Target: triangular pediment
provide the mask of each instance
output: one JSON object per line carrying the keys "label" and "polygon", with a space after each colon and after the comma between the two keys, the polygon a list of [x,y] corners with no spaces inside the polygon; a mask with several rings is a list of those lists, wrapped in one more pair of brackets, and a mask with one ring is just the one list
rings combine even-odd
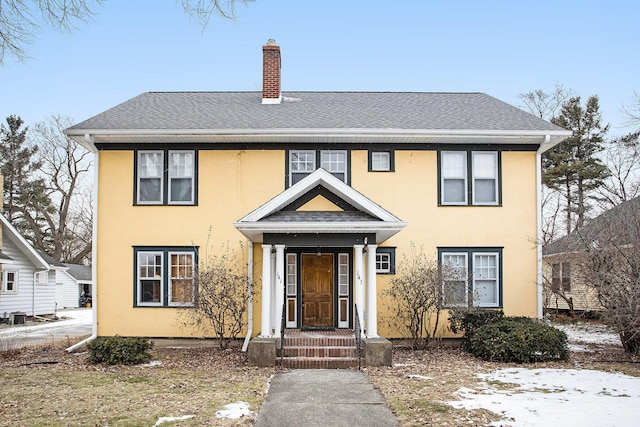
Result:
{"label": "triangular pediment", "polygon": [[313,198],[295,210],[299,212],[318,211],[327,211],[337,212],[345,211],[341,207],[332,202],[322,195],[318,195]]}
{"label": "triangular pediment", "polygon": [[234,226],[253,241],[260,241],[263,233],[321,233],[366,232],[379,234],[379,238],[385,240],[402,229],[406,224],[382,207],[323,169],[318,169],[299,182],[284,191],[236,222]]}

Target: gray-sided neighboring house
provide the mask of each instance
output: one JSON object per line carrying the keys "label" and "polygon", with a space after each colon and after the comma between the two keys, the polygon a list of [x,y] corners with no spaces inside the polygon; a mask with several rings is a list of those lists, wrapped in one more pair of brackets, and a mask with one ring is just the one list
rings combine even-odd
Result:
{"label": "gray-sided neighboring house", "polygon": [[90,266],[75,264],[71,264],[65,263],[66,270],[58,270],[56,274],[57,298],[58,308],[67,308],[90,307],[91,303],[92,272]]}
{"label": "gray-sided neighboring house", "polygon": [[10,318],[12,313],[23,313],[29,316],[38,315],[53,314],[57,311],[56,300],[56,271],[67,269],[64,265],[57,263],[35,250],[28,242],[10,223],[0,212],[0,318],[6,319]]}

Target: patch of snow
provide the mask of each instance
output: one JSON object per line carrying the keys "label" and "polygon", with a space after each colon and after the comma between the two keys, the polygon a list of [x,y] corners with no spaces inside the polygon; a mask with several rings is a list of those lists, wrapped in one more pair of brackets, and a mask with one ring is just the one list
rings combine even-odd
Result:
{"label": "patch of snow", "polygon": [[181,421],[193,418],[196,416],[194,415],[184,415],[186,416],[174,417],[160,417],[153,427],[156,427],[164,423],[172,422]]}
{"label": "patch of snow", "polygon": [[417,374],[411,374],[406,376],[408,377],[406,378],[413,379],[427,380],[431,380],[434,378]]}
{"label": "patch of snow", "polygon": [[240,401],[232,404],[225,405],[224,410],[220,410],[216,411],[216,418],[237,419],[246,416],[251,415],[253,412],[249,410],[249,403]]}
{"label": "patch of snow", "polygon": [[567,334],[570,343],[612,345],[621,345],[619,336],[615,332],[613,329],[605,325],[590,323],[577,323],[575,324],[553,324],[554,327],[563,331]]}
{"label": "patch of snow", "polygon": [[395,367],[405,367],[414,366],[417,364],[413,363],[397,363],[392,365]]}
{"label": "patch of snow", "polygon": [[143,364],[140,366],[145,367],[153,367],[162,365],[162,362],[158,360],[153,360],[148,363]]}
{"label": "patch of snow", "polygon": [[[492,424],[496,426],[512,427],[557,425],[558,420],[570,420],[572,425],[586,425],[593,427],[618,426],[616,427],[637,426],[636,410],[640,404],[640,378],[633,377],[617,373],[609,373],[592,370],[560,369],[537,369],[511,368],[496,371],[490,374],[481,374],[477,376],[485,381],[479,389],[460,388],[456,393],[462,400],[446,402],[451,406],[470,410],[483,408],[503,416],[504,420]],[[513,386],[504,385],[497,387],[495,382],[517,385]]]}

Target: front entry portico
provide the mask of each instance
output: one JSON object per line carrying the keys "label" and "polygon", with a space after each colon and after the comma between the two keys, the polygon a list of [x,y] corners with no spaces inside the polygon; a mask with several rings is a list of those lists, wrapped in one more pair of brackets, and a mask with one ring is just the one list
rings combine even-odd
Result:
{"label": "front entry portico", "polygon": [[403,229],[406,224],[386,210],[325,170],[320,168],[236,222],[234,226],[249,239],[250,243],[262,243],[260,337],[265,338],[280,337],[284,313],[284,328],[350,329],[356,327],[355,312],[365,338],[377,338],[377,298],[376,247]]}

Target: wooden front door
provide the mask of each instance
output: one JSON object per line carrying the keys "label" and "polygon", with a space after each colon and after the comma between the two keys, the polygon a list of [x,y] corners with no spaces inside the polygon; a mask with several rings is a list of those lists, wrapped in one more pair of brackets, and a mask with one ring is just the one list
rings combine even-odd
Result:
{"label": "wooden front door", "polygon": [[334,327],[334,321],[333,316],[334,310],[333,296],[334,290],[333,282],[334,274],[334,254],[302,254],[302,300],[303,304],[302,311],[302,327]]}

